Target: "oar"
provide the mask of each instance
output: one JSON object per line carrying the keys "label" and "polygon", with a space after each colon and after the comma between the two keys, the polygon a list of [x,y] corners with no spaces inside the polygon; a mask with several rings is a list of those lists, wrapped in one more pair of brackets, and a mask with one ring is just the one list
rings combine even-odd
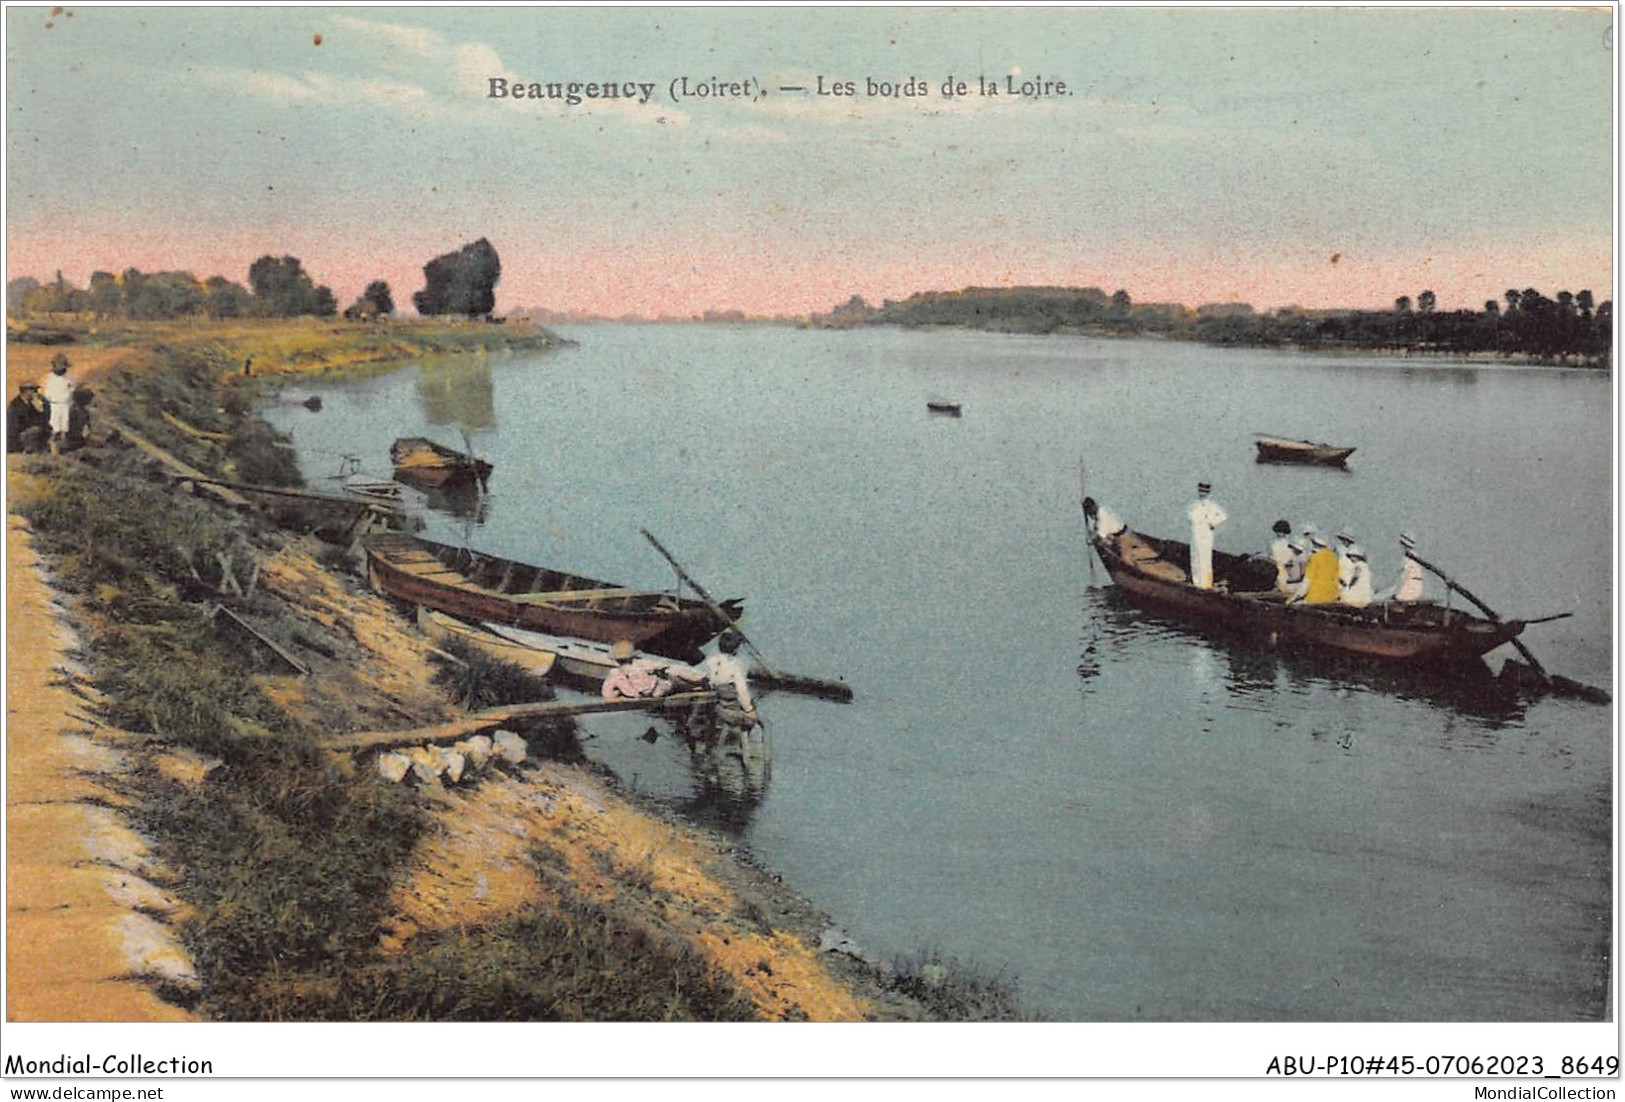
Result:
{"label": "oar", "polygon": [[802,693],[842,702],[850,702],[853,698],[852,688],[841,682],[795,675],[772,669],[759,649],[738,626],[736,622],[722,607],[685,569],[648,529],[640,529],[641,533],[675,570],[682,581],[691,587],[715,615],[736,632],[758,661],[758,667],[750,676],[763,687]]}
{"label": "oar", "polygon": [[[1510,642],[1522,654],[1541,681],[1550,689],[1561,690],[1571,695],[1596,703],[1609,703],[1612,697],[1604,690],[1577,682],[1563,676],[1549,674],[1519,638],[1513,637]],[[1439,567],[1416,555],[1413,551],[1407,550],[1405,555],[1443,580],[1447,586],[1474,604],[1493,622],[1502,622],[1502,617],[1474,594],[1459,583]],[[1539,621],[1524,621],[1525,624],[1563,618],[1573,614],[1565,613],[1543,618]]]}
{"label": "oar", "polygon": [[[1087,500],[1084,458],[1080,456],[1078,467],[1078,474],[1080,498],[1080,507]],[[1090,582],[1092,586],[1095,581],[1094,561],[1096,556],[1092,553],[1086,553],[1086,559],[1088,563]],[[1088,510],[1085,506],[1084,511],[1087,519]],[[1091,552],[1093,542],[1091,537]]]}

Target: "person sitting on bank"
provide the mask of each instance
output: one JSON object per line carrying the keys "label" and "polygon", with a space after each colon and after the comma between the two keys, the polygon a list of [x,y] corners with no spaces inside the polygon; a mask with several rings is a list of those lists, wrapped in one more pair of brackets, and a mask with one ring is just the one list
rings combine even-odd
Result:
{"label": "person sitting on bank", "polygon": [[1304,568],[1304,591],[1301,598],[1290,598],[1291,602],[1300,600],[1306,604],[1332,604],[1338,602],[1341,592],[1339,577],[1340,566],[1338,557],[1331,548],[1328,539],[1312,526],[1305,529],[1310,552]]}
{"label": "person sitting on bank", "polygon": [[50,417],[36,383],[22,383],[17,394],[7,406],[7,453],[37,453],[45,450],[50,430]]}
{"label": "person sitting on bank", "polygon": [[605,678],[601,691],[602,699],[608,702],[627,700],[656,699],[667,695],[673,690],[673,683],[666,663],[638,657],[630,640],[619,640],[612,646],[612,653],[616,666]]}
{"label": "person sitting on bank", "polygon": [[90,408],[95,394],[89,386],[81,386],[76,388],[70,401],[68,424],[63,443],[64,450],[70,450],[82,447],[87,443],[90,429]]}

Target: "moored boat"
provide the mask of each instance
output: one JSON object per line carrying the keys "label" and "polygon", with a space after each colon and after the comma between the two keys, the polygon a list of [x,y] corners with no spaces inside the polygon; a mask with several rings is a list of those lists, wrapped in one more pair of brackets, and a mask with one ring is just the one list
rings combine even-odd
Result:
{"label": "moored boat", "polygon": [[952,402],[932,400],[927,402],[927,411],[959,418],[962,414],[962,404]]}
{"label": "moored boat", "polygon": [[401,533],[378,533],[363,541],[370,583],[381,593],[412,605],[428,607],[465,621],[495,623],[543,633],[611,643],[624,638],[643,650],[691,661],[700,646],[739,618],[741,601],[721,602],[722,617],[707,602],[664,591],[641,590],[426,540]]}
{"label": "moored boat", "polygon": [[1124,529],[1103,537],[1098,530],[1092,500],[1085,500],[1092,546],[1115,584],[1142,607],[1166,613],[1202,629],[1238,636],[1256,647],[1318,649],[1421,666],[1446,666],[1474,661],[1501,644],[1514,640],[1525,627],[1522,621],[1494,621],[1431,602],[1381,602],[1361,608],[1338,604],[1287,603],[1276,589],[1274,563],[1216,552],[1213,557],[1214,589],[1199,589],[1189,583],[1190,551],[1186,544]]}
{"label": "moored boat", "polygon": [[[563,679],[591,688],[598,687],[616,666],[612,644],[540,633],[498,624],[485,624],[483,628],[512,644],[552,655],[555,662],[555,673]],[[634,651],[634,659],[647,659],[652,656]]]}
{"label": "moored boat", "polygon": [[437,488],[462,485],[485,484],[493,470],[492,463],[445,446],[424,437],[398,438],[391,447],[390,453],[396,477],[409,480],[421,486]]}
{"label": "moored boat", "polygon": [[547,677],[554,671],[558,656],[554,652],[522,644],[503,637],[495,632],[465,622],[440,612],[420,606],[417,611],[418,626],[432,639],[438,641],[455,640],[465,643],[492,658],[511,663],[538,677]]}
{"label": "moored boat", "polygon": [[1259,437],[1255,442],[1259,462],[1274,462],[1337,466],[1342,466],[1357,448],[1343,447],[1303,440],[1292,440],[1270,437]]}

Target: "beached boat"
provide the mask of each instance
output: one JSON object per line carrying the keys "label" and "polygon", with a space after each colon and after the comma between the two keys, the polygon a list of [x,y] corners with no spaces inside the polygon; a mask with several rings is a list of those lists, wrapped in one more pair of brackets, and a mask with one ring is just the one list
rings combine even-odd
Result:
{"label": "beached boat", "polygon": [[391,447],[390,454],[397,478],[408,480],[420,486],[437,488],[461,485],[485,484],[493,469],[491,463],[422,437],[398,438]]}
{"label": "beached boat", "polygon": [[[550,634],[610,643],[624,638],[643,650],[684,660],[695,660],[700,646],[730,625],[705,601],[661,591],[640,590],[392,532],[370,536],[363,542],[371,584],[381,593],[416,606],[424,606],[472,623],[489,622]],[[721,609],[731,621],[740,618],[741,601],[721,601]]]}
{"label": "beached boat", "polygon": [[1522,621],[1493,621],[1430,602],[1383,602],[1362,608],[1339,605],[1287,604],[1274,587],[1275,566],[1264,560],[1214,552],[1215,589],[1199,589],[1188,583],[1190,552],[1187,544],[1152,537],[1126,529],[1105,538],[1098,533],[1091,500],[1085,501],[1092,546],[1115,584],[1143,608],[1165,613],[1203,629],[1238,636],[1260,648],[1319,649],[1416,665],[1453,665],[1475,660],[1494,648],[1515,639],[1525,627]]}
{"label": "beached boat", "polygon": [[456,640],[467,644],[493,658],[513,664],[539,677],[547,677],[554,671],[558,656],[554,652],[515,642],[485,628],[467,623],[445,614],[420,606],[417,611],[418,624],[425,634],[438,642]]}
{"label": "beached boat", "polygon": [[[536,632],[499,624],[484,624],[483,628],[513,644],[552,654],[555,659],[555,672],[563,679],[593,688],[598,687],[616,666],[612,644]],[[634,651],[633,659],[649,659],[658,657]]]}
{"label": "beached boat", "polygon": [[1259,462],[1273,462],[1336,466],[1342,466],[1356,449],[1352,447],[1338,447],[1333,445],[1302,440],[1292,440],[1270,437],[1260,437],[1255,441]]}

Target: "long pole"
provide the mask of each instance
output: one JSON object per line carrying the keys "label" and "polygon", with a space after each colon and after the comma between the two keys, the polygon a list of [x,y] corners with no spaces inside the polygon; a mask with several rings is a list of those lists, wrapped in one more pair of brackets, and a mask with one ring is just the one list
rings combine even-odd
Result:
{"label": "long pole", "polygon": [[[1502,622],[1502,617],[1473,593],[1457,582],[1439,567],[1416,555],[1411,550],[1406,550],[1405,554],[1426,569],[1432,572],[1442,579],[1448,587],[1459,593],[1476,606],[1492,621]],[[1531,652],[1516,636],[1510,639],[1514,647],[1524,656],[1541,680],[1547,685],[1551,685],[1551,677]]]}
{"label": "long pole", "polygon": [[761,667],[757,673],[757,679],[765,685],[792,691],[803,691],[830,699],[848,701],[852,700],[852,690],[843,683],[785,673],[772,669],[759,649],[738,626],[736,621],[676,559],[648,529],[640,529],[641,533],[675,570],[682,581],[693,589],[715,615],[735,631],[757,659]]}

